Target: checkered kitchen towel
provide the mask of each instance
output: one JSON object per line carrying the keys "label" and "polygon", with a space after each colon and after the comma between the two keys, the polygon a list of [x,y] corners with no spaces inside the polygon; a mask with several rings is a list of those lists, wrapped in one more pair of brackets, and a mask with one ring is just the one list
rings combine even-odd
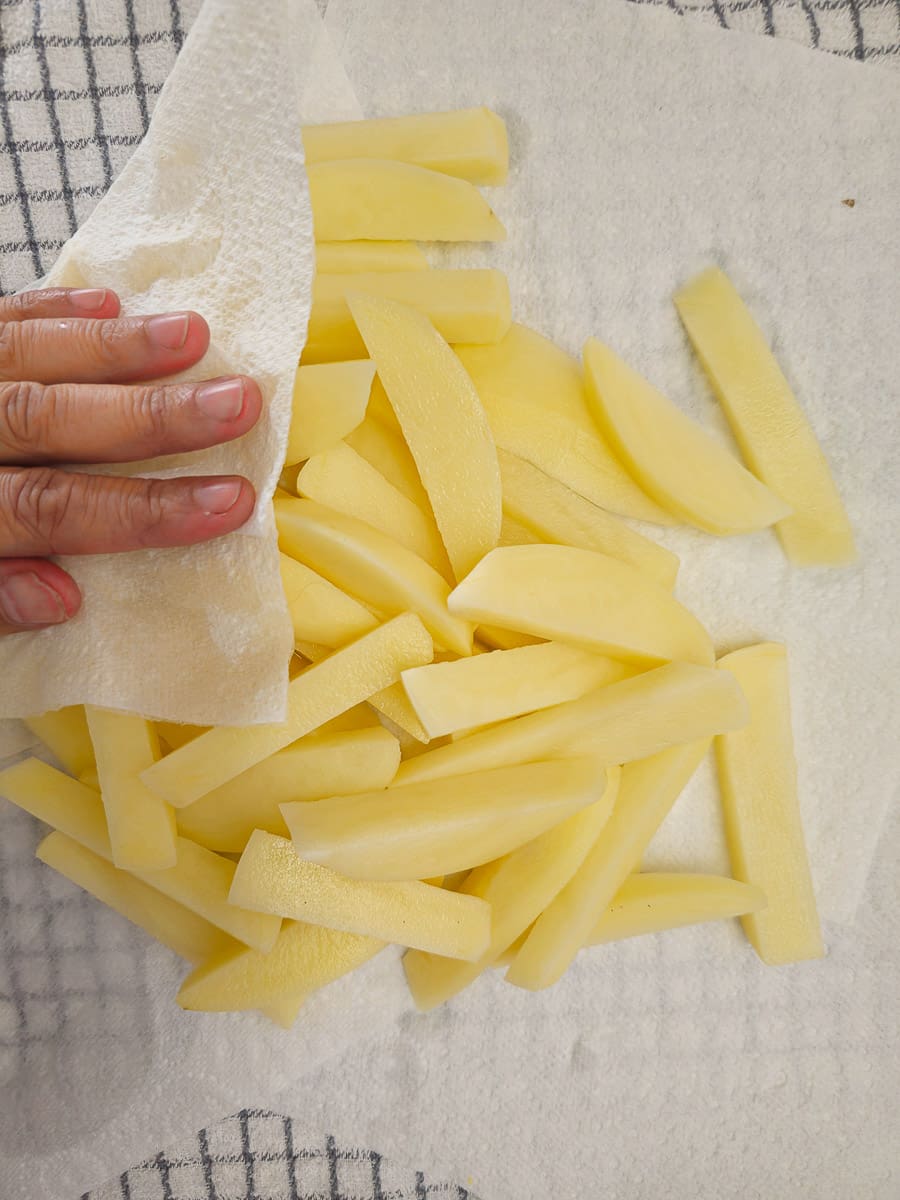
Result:
{"label": "checkered kitchen towel", "polygon": [[[55,260],[59,249],[93,208],[144,133],[157,96],[202,0],[0,0],[0,292],[14,291],[38,279]],[[387,1165],[375,1151],[339,1147],[325,1135],[319,1145],[295,1145],[292,1121],[272,1113],[244,1111],[200,1133],[188,1144],[158,1155],[90,1194],[89,1200],[446,1200],[475,1200],[463,1185],[426,1179],[424,1172]],[[677,13],[739,30],[788,38],[847,57],[900,65],[900,0],[634,0],[665,5]],[[38,1012],[42,996],[24,961],[0,976],[19,982],[21,995],[0,995],[0,1014]],[[0,920],[11,921],[27,904],[16,891],[15,846],[0,847]],[[49,893],[32,901],[22,920],[39,929],[52,928],[55,900]],[[89,932],[94,915],[67,894],[64,900],[67,916]],[[39,1038],[40,1029],[25,1029],[25,1037]],[[0,1019],[0,1052],[4,1046],[4,1023]],[[10,1035],[19,1042],[23,1035],[17,1025]],[[317,0],[323,13],[329,0]]]}

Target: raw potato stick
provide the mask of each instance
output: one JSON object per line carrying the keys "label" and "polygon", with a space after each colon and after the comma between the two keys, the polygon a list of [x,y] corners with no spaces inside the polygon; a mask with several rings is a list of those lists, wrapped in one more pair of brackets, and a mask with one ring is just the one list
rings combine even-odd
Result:
{"label": "raw potato stick", "polygon": [[766,896],[758,887],[728,878],[713,875],[668,873],[641,873],[628,876],[611,903],[590,934],[587,945],[595,945],[650,934],[708,921],[744,916],[765,909]]}
{"label": "raw potato stick", "polygon": [[280,556],[281,577],[296,642],[312,642],[331,648],[342,646],[374,630],[379,624],[378,619],[367,608],[307,566],[282,552]]}
{"label": "raw potato stick", "polygon": [[365,416],[375,372],[374,362],[363,360],[307,365],[298,367],[293,390],[292,411],[285,462],[292,465],[327,450],[338,443],[361,424]]}
{"label": "raw potato stick", "polygon": [[426,270],[429,265],[426,256],[415,243],[404,241],[347,241],[339,242],[317,241],[315,248],[316,271],[327,274],[414,270]]}
{"label": "raw potato stick", "polygon": [[43,742],[66,771],[76,777],[95,767],[95,757],[83,705],[74,705],[40,715],[26,718],[24,722],[28,729]]}

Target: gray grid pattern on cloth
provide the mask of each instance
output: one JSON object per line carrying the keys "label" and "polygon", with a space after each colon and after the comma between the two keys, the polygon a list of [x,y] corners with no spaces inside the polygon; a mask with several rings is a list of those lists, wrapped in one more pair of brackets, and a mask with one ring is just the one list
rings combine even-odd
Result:
{"label": "gray grid pattern on cloth", "polygon": [[[201,0],[0,0],[0,292],[26,287],[49,268],[63,243],[92,210],[143,135],[156,100]],[[64,1085],[70,1059],[100,1036],[121,1070],[142,1042],[141,1014],[147,971],[160,963],[144,935],[49,871],[36,871],[31,860],[39,825],[19,812],[3,811],[0,862],[0,1086],[8,1087],[22,1073],[47,1080],[37,1100],[62,1119],[70,1098]],[[400,1170],[370,1151],[338,1148],[330,1137],[320,1146],[295,1146],[292,1121],[274,1114],[246,1110],[199,1133],[191,1145],[159,1155],[89,1195],[91,1200],[386,1200],[434,1200],[472,1195],[454,1183],[426,1182],[423,1172]],[[738,30],[788,38],[848,57],[900,65],[900,0],[632,0],[665,5],[676,13]],[[105,1103],[114,1107],[119,1098],[113,1086]],[[0,1144],[7,1133],[0,1113]],[[329,0],[316,0],[323,13]]]}

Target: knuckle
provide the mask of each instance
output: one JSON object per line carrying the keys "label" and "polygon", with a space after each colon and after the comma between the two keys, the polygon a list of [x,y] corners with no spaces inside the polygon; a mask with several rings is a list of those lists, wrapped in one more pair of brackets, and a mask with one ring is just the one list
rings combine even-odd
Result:
{"label": "knuckle", "polygon": [[57,416],[51,390],[31,381],[11,381],[0,386],[0,455],[7,449],[22,454],[40,449],[48,431]]}
{"label": "knuckle", "polygon": [[2,473],[0,477],[0,505],[6,514],[6,520],[16,541],[23,541],[41,553],[53,553],[58,539],[59,531],[66,522],[72,503],[72,480],[49,467]]}
{"label": "knuckle", "polygon": [[168,502],[169,488],[163,480],[142,480],[143,487],[130,493],[129,498],[128,526],[133,530],[140,544],[144,546],[155,544],[157,534],[167,523],[171,511]]}
{"label": "knuckle", "polygon": [[131,409],[135,430],[138,435],[151,438],[155,444],[164,445],[170,430],[171,410],[172,408],[170,390],[161,385],[147,385],[132,390]]}
{"label": "knuckle", "polygon": [[20,364],[22,357],[22,331],[25,327],[13,321],[5,321],[0,324],[0,380],[15,380],[20,372]]}

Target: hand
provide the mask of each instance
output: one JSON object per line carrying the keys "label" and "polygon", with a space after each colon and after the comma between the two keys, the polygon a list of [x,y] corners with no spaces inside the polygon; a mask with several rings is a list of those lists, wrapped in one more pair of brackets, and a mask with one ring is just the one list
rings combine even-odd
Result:
{"label": "hand", "polygon": [[124,462],[202,449],[240,437],[254,425],[261,411],[261,394],[252,379],[236,376],[195,383],[136,383],[175,374],[200,360],[209,346],[209,330],[203,318],[192,312],[121,318],[118,296],[106,289],[50,289],[0,298],[0,636],[62,623],[77,613],[82,600],[75,580],[45,556],[105,553],[187,545],[221,536],[242,526],[252,513],[256,497],[251,484],[239,476],[201,477],[155,480],[103,476],[63,471],[54,464]]}

